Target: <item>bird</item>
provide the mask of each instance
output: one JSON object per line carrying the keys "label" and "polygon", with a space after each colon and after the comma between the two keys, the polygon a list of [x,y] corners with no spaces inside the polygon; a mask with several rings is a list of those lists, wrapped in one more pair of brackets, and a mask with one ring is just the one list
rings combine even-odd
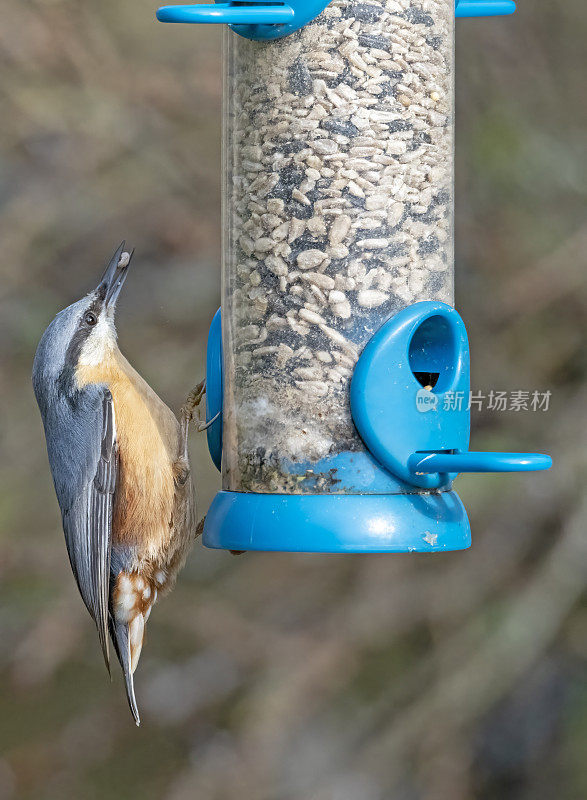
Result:
{"label": "bird", "polygon": [[44,427],[49,463],[60,510],[69,560],[81,597],[94,621],[106,666],[110,673],[109,636],[123,671],[128,703],[137,726],[140,722],[133,678],[142,649],[146,623],[156,601],[173,586],[197,533],[195,495],[188,454],[188,428],[206,387],[204,380],[189,394],[178,418],[123,356],[118,346],[114,315],[119,294],[126,279],[133,254],[122,241],[109,262],[97,288],[56,315],[43,334],[35,354],[32,373],[33,387]]}

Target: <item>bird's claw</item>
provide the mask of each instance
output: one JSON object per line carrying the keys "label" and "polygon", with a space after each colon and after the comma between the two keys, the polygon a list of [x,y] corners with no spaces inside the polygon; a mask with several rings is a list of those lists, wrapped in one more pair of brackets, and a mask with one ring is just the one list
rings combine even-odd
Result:
{"label": "bird's claw", "polygon": [[201,421],[197,426],[197,431],[200,432],[207,430],[220,416],[221,412],[217,412],[217,413],[214,417],[207,421]]}
{"label": "bird's claw", "polygon": [[204,379],[194,387],[190,393],[189,393],[185,403],[181,410],[183,417],[189,422],[193,421],[194,411],[197,407],[198,408],[206,391],[206,380]]}
{"label": "bird's claw", "polygon": [[199,408],[203,397],[206,392],[206,381],[204,379],[190,392],[182,409],[182,416],[188,425],[194,419],[194,411],[198,408],[198,421],[196,428],[198,432],[202,432],[211,426],[220,416],[220,411],[210,420],[206,421],[201,419],[199,413]]}

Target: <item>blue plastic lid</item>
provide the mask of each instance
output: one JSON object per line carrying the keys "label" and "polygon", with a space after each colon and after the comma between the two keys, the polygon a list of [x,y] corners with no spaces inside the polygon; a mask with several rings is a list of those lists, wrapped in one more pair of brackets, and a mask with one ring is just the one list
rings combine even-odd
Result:
{"label": "blue plastic lid", "polygon": [[[270,40],[283,37],[302,27],[319,15],[329,3],[324,0],[288,0],[288,2],[253,2],[249,0],[238,2],[221,2],[212,4],[180,5],[164,6],[158,9],[157,18],[160,22],[171,23],[194,23],[201,24],[222,23],[227,24],[238,34],[253,40]],[[514,0],[455,0],[455,17],[480,17],[513,14],[516,8]]]}

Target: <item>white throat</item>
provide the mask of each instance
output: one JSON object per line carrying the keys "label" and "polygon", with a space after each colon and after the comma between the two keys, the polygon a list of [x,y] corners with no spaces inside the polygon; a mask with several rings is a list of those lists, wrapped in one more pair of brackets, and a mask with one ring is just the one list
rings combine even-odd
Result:
{"label": "white throat", "polygon": [[115,326],[112,318],[103,313],[100,316],[97,323],[91,332],[84,344],[81,351],[78,363],[81,366],[97,366],[110,356],[117,347],[117,339]]}

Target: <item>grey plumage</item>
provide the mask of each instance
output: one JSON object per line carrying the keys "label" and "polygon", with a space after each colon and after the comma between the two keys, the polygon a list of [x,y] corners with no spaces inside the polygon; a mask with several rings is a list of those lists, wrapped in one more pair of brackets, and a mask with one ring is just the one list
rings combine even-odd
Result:
{"label": "grey plumage", "polygon": [[116,476],[112,398],[107,387],[89,386],[72,392],[60,375],[55,382],[45,380],[47,371],[40,368],[41,360],[38,353],[33,366],[33,386],[41,411],[45,431],[49,463],[60,508],[70,564],[84,602],[96,624],[106,662],[109,666],[107,635],[107,619],[112,502]]}
{"label": "grey plumage", "polygon": [[[80,327],[80,319],[91,303],[91,295],[61,311],[47,328],[38,346],[33,365],[33,387],[44,425],[49,462],[60,508],[70,564],[83,600],[96,625],[106,665],[109,670],[108,633],[108,611],[111,532],[114,489],[116,485],[117,463],[114,412],[111,393],[106,386],[94,385],[78,388],[73,378],[73,349],[80,349],[85,328]],[[114,276],[124,247],[124,241],[115,252],[104,274],[102,284],[108,276]],[[114,288],[120,292],[121,283]]]}

